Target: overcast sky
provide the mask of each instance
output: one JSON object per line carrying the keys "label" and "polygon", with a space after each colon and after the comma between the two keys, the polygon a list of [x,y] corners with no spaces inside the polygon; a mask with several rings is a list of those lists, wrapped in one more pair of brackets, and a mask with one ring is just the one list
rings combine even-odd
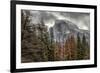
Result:
{"label": "overcast sky", "polygon": [[76,25],[78,26],[78,28],[86,30],[90,30],[90,14],[88,13],[83,13],[69,12],[58,12],[44,11],[38,11],[30,10],[30,12],[32,16],[32,23],[36,23],[34,24],[40,23],[41,19],[42,18],[46,26],[47,24],[48,27],[52,27],[54,24],[56,19],[57,20],[66,20],[70,21]]}

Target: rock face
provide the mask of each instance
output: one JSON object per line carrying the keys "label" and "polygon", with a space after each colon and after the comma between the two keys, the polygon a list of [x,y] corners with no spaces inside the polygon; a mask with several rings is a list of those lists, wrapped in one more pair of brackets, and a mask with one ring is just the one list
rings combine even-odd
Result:
{"label": "rock face", "polygon": [[68,35],[69,37],[72,33],[76,39],[77,35],[78,33],[81,39],[84,34],[88,43],[89,43],[90,38],[89,40],[90,36],[89,31],[87,30],[80,29],[73,23],[69,21],[61,20],[56,20],[54,26],[50,28],[49,27],[49,31],[51,34],[50,35],[54,36],[52,37],[51,38],[58,42],[64,42],[67,38],[68,40]]}

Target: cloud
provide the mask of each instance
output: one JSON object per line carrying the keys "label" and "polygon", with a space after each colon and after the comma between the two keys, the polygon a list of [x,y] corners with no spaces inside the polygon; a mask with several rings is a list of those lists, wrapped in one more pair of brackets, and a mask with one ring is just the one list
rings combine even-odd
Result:
{"label": "cloud", "polygon": [[67,20],[72,22],[76,25],[81,29],[89,30],[90,28],[90,14],[88,13],[83,13],[69,12],[60,12],[46,11],[38,11],[30,10],[30,12],[32,16],[31,15],[32,21],[31,23],[35,24],[40,23],[41,23],[41,21],[42,19],[46,26],[47,25],[49,27],[53,26],[55,22],[55,20],[64,19],[62,20]]}
{"label": "cloud", "polygon": [[88,13],[83,13],[69,12],[59,12],[57,13],[58,12],[54,13],[56,15],[53,15],[59,18],[57,19],[62,19],[70,21],[77,25],[80,29],[84,29],[85,26],[85,30],[89,30],[90,28],[90,14]]}

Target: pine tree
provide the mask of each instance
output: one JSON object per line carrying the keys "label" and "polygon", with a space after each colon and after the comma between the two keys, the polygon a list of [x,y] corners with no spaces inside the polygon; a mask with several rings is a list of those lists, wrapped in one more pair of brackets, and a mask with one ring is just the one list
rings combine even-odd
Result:
{"label": "pine tree", "polygon": [[84,36],[83,34],[82,45],[82,49],[84,53],[83,58],[84,59],[89,59],[89,46],[86,40],[85,34]]}
{"label": "pine tree", "polygon": [[81,39],[79,33],[77,35],[77,59],[79,60],[83,59],[83,55],[82,44]]}
{"label": "pine tree", "polygon": [[[29,48],[32,47],[32,45],[28,42],[28,38],[30,38],[30,36],[27,29],[26,29],[28,24],[30,23],[30,18],[29,20],[30,16],[30,12],[25,10],[26,11],[22,10],[21,11],[21,62],[30,62],[32,57],[30,54]],[[30,47],[28,46],[29,44],[30,46]]]}
{"label": "pine tree", "polygon": [[[25,10],[21,12],[23,13],[22,14],[21,17],[22,15],[21,20],[22,18],[21,27],[22,25],[21,30],[22,28],[21,33],[22,38],[21,41],[21,45],[22,51],[21,49],[22,54],[21,52],[22,56],[21,54],[22,58],[22,62],[35,62],[48,61],[48,46],[49,48],[48,44],[48,40],[47,27],[45,27],[45,26],[41,21],[41,24],[33,24],[30,26],[29,27],[30,21],[30,17],[31,15],[29,14],[31,13]],[[37,32],[38,30],[38,36],[37,34],[36,30]]]}
{"label": "pine tree", "polygon": [[75,60],[76,58],[76,50],[77,46],[76,48],[76,42],[74,36],[75,35],[70,35],[72,36],[68,36],[70,37],[66,40],[65,45],[65,60]]}
{"label": "pine tree", "polygon": [[49,41],[50,39],[50,43],[48,44],[50,44],[49,55],[49,61],[54,61],[55,60],[54,57],[55,46],[56,46],[54,41],[54,37],[53,28],[51,27],[49,31],[50,31],[49,37],[50,35],[49,39],[50,37]]}
{"label": "pine tree", "polygon": [[85,35],[83,33],[82,41],[80,38],[78,33],[77,37],[78,41],[77,39],[77,59],[80,60],[85,59],[86,58],[86,54],[90,53],[89,52],[88,43],[87,43]]}
{"label": "pine tree", "polygon": [[71,56],[72,58],[70,59],[75,60],[76,58],[76,50],[77,46],[76,48],[76,42],[74,36],[75,35],[71,35],[71,44],[70,42],[71,46]]}

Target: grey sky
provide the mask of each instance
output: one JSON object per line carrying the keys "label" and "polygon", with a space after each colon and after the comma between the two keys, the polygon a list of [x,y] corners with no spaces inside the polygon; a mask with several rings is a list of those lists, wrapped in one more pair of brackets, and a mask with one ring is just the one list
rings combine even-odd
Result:
{"label": "grey sky", "polygon": [[90,14],[88,13],[83,13],[69,12],[58,12],[44,11],[36,11],[32,10],[34,11],[30,10],[30,12],[32,15],[32,23],[36,23],[34,24],[40,23],[41,19],[42,18],[46,26],[47,24],[48,27],[52,27],[54,25],[55,21],[56,20],[60,19],[63,20],[67,20],[73,22],[76,26],[77,24],[78,28],[86,30],[90,30]]}

